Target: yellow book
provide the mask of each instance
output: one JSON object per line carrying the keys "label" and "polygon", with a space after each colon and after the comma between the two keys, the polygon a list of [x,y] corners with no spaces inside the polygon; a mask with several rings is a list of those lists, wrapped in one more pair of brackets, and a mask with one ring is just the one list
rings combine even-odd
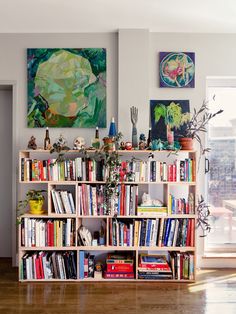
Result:
{"label": "yellow book", "polygon": [[169,216],[172,212],[172,196],[173,195],[169,194],[168,201],[168,214]]}
{"label": "yellow book", "polygon": [[134,229],[134,246],[138,246],[138,242],[139,230],[139,221],[136,220],[135,222]]}

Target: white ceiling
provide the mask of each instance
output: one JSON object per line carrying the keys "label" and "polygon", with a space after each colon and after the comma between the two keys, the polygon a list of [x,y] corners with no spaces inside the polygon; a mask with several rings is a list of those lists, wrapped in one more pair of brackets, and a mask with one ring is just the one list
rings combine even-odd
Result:
{"label": "white ceiling", "polygon": [[32,33],[39,32],[111,32],[116,31],[120,28],[147,28],[153,32],[181,32],[236,33],[236,0],[0,0],[0,33],[19,33],[28,32]]}

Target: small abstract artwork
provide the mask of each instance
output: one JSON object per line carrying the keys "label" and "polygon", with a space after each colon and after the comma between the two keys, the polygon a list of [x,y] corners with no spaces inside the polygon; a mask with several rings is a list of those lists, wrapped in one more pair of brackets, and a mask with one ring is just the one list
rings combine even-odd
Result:
{"label": "small abstract artwork", "polygon": [[89,128],[97,127],[106,128],[106,49],[100,48],[77,48],[73,49],[65,48],[58,48],[46,49],[40,48],[38,49],[27,49],[28,99],[27,121],[28,127],[34,128],[49,127],[55,127],[59,128],[64,127]]}
{"label": "small abstract artwork", "polygon": [[195,53],[189,52],[160,52],[160,62],[159,66],[160,82],[160,87],[165,88],[195,88]]}
{"label": "small abstract artwork", "polygon": [[174,131],[174,139],[177,141],[179,137],[183,134],[186,126],[186,122],[188,122],[190,118],[190,113],[189,100],[151,100],[150,103],[151,125],[152,131],[152,139],[160,139],[163,141],[167,141],[167,129]]}

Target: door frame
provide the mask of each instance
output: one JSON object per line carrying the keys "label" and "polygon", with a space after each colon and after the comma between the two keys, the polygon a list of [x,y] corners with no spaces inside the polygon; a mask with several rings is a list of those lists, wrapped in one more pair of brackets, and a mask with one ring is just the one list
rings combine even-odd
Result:
{"label": "door frame", "polygon": [[17,239],[16,234],[16,217],[17,185],[17,155],[19,139],[18,138],[17,125],[16,113],[17,95],[17,81],[13,80],[0,80],[0,86],[2,87],[6,86],[11,86],[12,92],[12,116],[11,120],[12,124],[12,158],[11,162],[12,166],[12,173],[10,174],[12,178],[12,204],[11,202],[12,210],[12,218],[11,222],[12,226],[11,225],[12,239],[12,246],[11,250],[12,254],[12,266],[17,266],[16,252],[17,248],[16,243]]}

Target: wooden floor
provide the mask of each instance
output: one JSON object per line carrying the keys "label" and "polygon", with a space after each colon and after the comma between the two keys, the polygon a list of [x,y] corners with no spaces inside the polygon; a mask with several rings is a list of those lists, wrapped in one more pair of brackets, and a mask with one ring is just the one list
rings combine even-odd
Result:
{"label": "wooden floor", "polygon": [[74,284],[44,283],[17,283],[17,269],[11,268],[11,261],[8,259],[0,259],[0,313],[7,314],[15,313],[34,314],[59,313],[70,314],[80,313],[113,314],[121,313],[128,314],[146,314],[185,313],[198,314],[202,313],[213,314],[221,313],[226,314],[236,313],[236,270],[205,270],[199,271],[197,283],[193,284],[185,284],[167,283],[163,284],[153,283],[99,283],[78,283]]}

